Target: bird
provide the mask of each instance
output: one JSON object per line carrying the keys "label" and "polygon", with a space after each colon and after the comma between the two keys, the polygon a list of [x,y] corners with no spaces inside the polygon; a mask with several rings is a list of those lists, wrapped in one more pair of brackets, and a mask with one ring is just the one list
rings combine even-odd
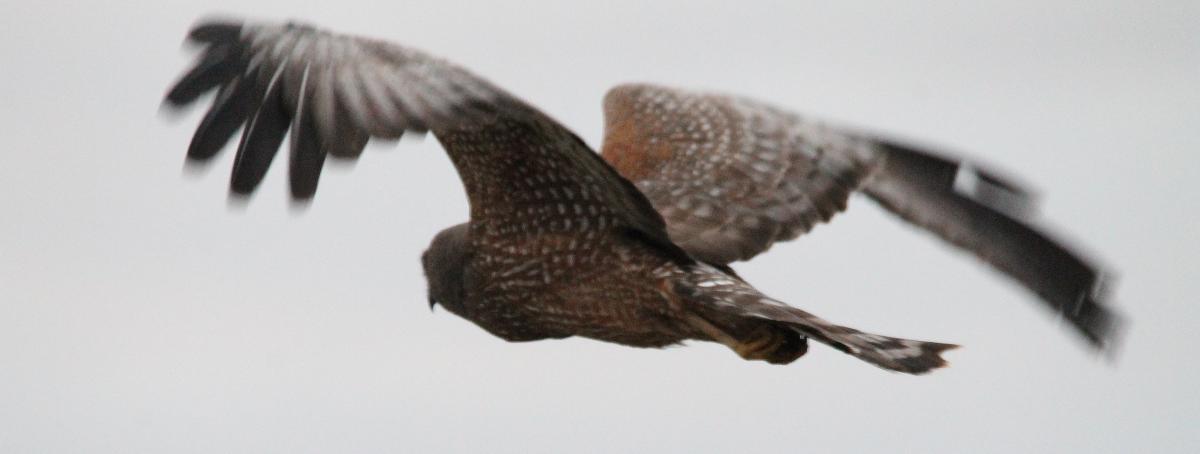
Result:
{"label": "bird", "polygon": [[197,60],[168,90],[163,104],[179,110],[216,91],[187,148],[188,162],[209,163],[241,129],[229,185],[233,196],[248,196],[256,190],[287,136],[289,193],[298,202],[313,199],[326,158],[357,159],[369,141],[431,132],[451,159],[469,199],[469,221],[439,231],[421,257],[431,309],[437,304],[502,339],[514,342],[581,337],[636,347],[660,348],[693,340],[725,344],[744,359],[786,365],[804,356],[811,339],[885,370],[920,375],[948,364],[941,355],[958,345],[890,337],[839,325],[763,294],[734,271],[730,264],[755,257],[775,243],[794,239],[846,209],[849,196],[861,192],[901,218],[973,254],[1028,288],[1098,350],[1111,346],[1121,320],[1105,303],[1101,270],[1030,225],[1031,194],[999,174],[951,156],[801,116],[750,98],[642,83],[617,85],[604,96],[604,139],[599,153],[547,114],[461,66],[416,49],[376,39],[330,31],[299,22],[273,23],[211,19],[199,21],[186,38],[200,48]]}

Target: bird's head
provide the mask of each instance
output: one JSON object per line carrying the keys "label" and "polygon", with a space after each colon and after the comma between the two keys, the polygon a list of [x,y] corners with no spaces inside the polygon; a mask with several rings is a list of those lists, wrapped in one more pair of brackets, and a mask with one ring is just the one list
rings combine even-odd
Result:
{"label": "bird's head", "polygon": [[465,296],[463,279],[468,251],[468,225],[464,223],[447,228],[438,233],[422,256],[422,263],[427,282],[430,308],[440,304],[449,311],[460,315]]}

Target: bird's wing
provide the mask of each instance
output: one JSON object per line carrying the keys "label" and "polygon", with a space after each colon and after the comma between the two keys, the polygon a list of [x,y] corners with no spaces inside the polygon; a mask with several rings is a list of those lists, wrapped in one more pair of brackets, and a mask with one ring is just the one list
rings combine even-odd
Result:
{"label": "bird's wing", "polygon": [[843,210],[851,193],[861,190],[899,217],[982,259],[1036,293],[1055,312],[1067,320],[1096,347],[1104,348],[1118,332],[1120,320],[1104,303],[1102,272],[1093,264],[1040,231],[1032,223],[1036,211],[1031,193],[992,170],[970,165],[945,153],[921,150],[861,133],[839,129],[745,98],[640,84],[617,86],[607,94],[604,102],[606,125],[602,156],[644,192],[666,220],[671,238],[697,259],[720,264],[751,258],[777,242],[792,239]]}
{"label": "bird's wing", "polygon": [[1116,346],[1124,321],[1109,306],[1107,301],[1108,277],[1098,266],[1039,229],[1034,223],[1033,211],[1014,208],[1015,200],[1007,185],[985,173],[975,173],[963,163],[898,144],[880,141],[877,147],[886,159],[862,189],[865,194],[902,219],[981,259],[1033,292],[1057,315],[1069,323],[1096,349],[1112,351]]}
{"label": "bird's wing", "polygon": [[672,251],[683,260],[691,260],[667,239],[662,219],[640,192],[562,125],[503,90],[460,67],[417,50],[372,39],[337,34],[307,26],[210,21],[197,25],[188,38],[205,46],[197,62],[167,93],[165,102],[176,107],[191,104],[207,91],[218,90],[214,102],[197,129],[187,153],[189,160],[206,161],[219,152],[238,129],[244,125],[232,173],[231,192],[248,195],[258,186],[290,129],[289,172],[291,193],[296,200],[313,197],[326,156],[357,158],[369,138],[396,138],[407,132],[432,131],[450,155],[466,187],[474,221],[520,209],[545,217],[564,216],[563,207],[585,208],[609,217],[608,228],[627,228]]}
{"label": "bird's wing", "polygon": [[701,260],[722,264],[750,258],[768,249],[773,243],[795,238],[845,209],[849,195],[861,185],[879,161],[869,141],[855,135],[847,134],[749,99],[638,84],[619,86],[609,91],[604,100],[606,126],[602,156],[644,192],[667,221],[669,233],[676,243]]}

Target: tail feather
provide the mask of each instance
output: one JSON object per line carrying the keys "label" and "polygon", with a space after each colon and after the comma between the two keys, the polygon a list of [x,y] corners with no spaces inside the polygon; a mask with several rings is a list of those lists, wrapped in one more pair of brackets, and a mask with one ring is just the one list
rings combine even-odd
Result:
{"label": "tail feather", "polygon": [[768,320],[789,327],[804,336],[836,348],[859,359],[888,370],[912,374],[923,374],[948,364],[939,354],[958,345],[903,339],[873,334],[834,324],[802,310],[765,296],[740,279],[705,264],[700,264],[691,270],[690,279],[678,284],[675,290],[689,302],[698,305],[706,312]]}
{"label": "tail feather", "polygon": [[[949,364],[940,356],[942,352],[960,347],[954,344],[921,341],[898,338],[863,332],[850,328],[833,325],[825,328],[824,333],[816,334],[814,338],[884,369],[913,374],[922,374]],[[797,327],[798,331],[805,333],[805,328]]]}
{"label": "tail feather", "polygon": [[1065,319],[1095,348],[1105,351],[1113,347],[1122,320],[1105,305],[1104,275],[1097,267],[1029,223],[1033,215],[1033,200],[1028,191],[990,172],[900,145],[881,143],[885,155],[884,165],[873,175],[864,188],[865,193],[891,212],[954,245],[974,254],[1034,292],[1054,311]]}

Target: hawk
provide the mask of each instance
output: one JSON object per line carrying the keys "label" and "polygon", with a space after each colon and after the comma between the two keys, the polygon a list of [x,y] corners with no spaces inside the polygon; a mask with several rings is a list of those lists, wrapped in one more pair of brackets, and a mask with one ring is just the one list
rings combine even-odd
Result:
{"label": "hawk", "polygon": [[[719,341],[747,359],[785,364],[805,355],[809,338],[887,370],[918,374],[946,365],[940,354],[956,345],[881,336],[832,323],[761,293],[730,269],[730,263],[751,258],[777,242],[795,238],[845,209],[849,195],[861,191],[895,214],[976,255],[1028,287],[1097,348],[1109,345],[1117,318],[1102,303],[1098,270],[1027,224],[1028,194],[990,171],[966,167],[955,159],[847,130],[839,130],[753,100],[646,85],[621,85],[604,97],[605,138],[599,155],[566,127],[508,92],[456,65],[411,48],[292,23],[284,25],[208,21],[193,27],[188,38],[204,47],[198,61],[166,94],[166,104],[181,108],[210,90],[218,91],[187,149],[188,160],[209,161],[242,128],[231,178],[231,193],[248,196],[259,185],[285,137],[289,137],[288,173],[292,198],[313,198],[326,156],[356,158],[370,138],[395,139],[408,132],[433,132],[455,165],[469,199],[469,222],[440,231],[422,257],[431,305],[438,304],[503,339],[521,341],[579,336],[637,347],[662,347],[688,340]],[[955,186],[966,174],[974,183],[965,189]]]}

